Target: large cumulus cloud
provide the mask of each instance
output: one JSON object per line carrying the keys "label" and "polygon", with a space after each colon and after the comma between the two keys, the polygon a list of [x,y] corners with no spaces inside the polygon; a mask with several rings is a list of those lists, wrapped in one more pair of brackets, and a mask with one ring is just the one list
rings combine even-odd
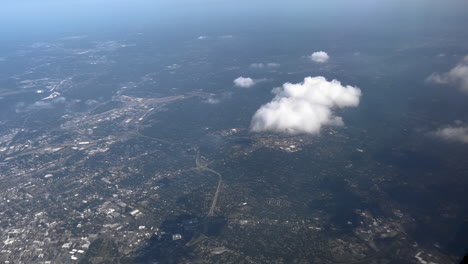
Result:
{"label": "large cumulus cloud", "polygon": [[462,61],[448,72],[440,74],[441,73],[434,73],[428,77],[427,81],[440,84],[448,84],[456,86],[463,92],[468,93],[468,55]]}
{"label": "large cumulus cloud", "polygon": [[323,77],[318,77],[306,77],[302,83],[293,84],[291,83],[286,83],[280,88],[275,88],[272,92],[276,95],[272,101],[260,107],[253,116],[251,123],[251,130],[255,132],[270,131],[291,134],[297,134],[304,133],[315,134],[319,132],[323,125],[331,125],[338,126],[343,125],[343,121],[341,117],[337,116],[332,112],[334,108],[354,107],[359,106],[361,91],[358,87],[344,86],[337,80],[328,81]]}

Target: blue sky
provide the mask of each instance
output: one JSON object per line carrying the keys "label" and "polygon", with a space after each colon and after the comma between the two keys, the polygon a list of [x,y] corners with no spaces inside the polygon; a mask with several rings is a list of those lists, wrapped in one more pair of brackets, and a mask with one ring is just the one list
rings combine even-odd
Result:
{"label": "blue sky", "polygon": [[329,0],[308,1],[304,0],[235,0],[176,0],[172,1],[152,0],[47,0],[40,1],[31,0],[5,0],[0,5],[0,31],[3,41],[12,36],[38,35],[92,30],[121,30],[126,27],[169,24],[204,25],[223,24],[244,26],[250,22],[277,25],[291,23],[304,24],[308,23],[329,25],[348,26],[374,23],[380,26],[397,23],[404,27],[408,26],[429,27],[440,22],[451,27],[461,26],[468,20],[468,1],[462,0],[448,0],[444,1],[434,0]]}

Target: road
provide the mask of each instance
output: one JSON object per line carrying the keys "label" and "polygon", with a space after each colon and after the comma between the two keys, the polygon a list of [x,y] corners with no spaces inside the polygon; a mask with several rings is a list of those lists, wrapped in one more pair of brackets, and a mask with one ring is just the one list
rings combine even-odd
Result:
{"label": "road", "polygon": [[211,204],[210,209],[207,215],[208,217],[213,216],[214,216],[214,210],[215,210],[219,195],[222,185],[222,175],[218,172],[214,170],[207,167],[207,165],[201,164],[199,157],[199,154],[197,154],[196,161],[196,165],[198,170],[211,172],[212,173],[218,176],[218,181],[217,188],[215,193]]}

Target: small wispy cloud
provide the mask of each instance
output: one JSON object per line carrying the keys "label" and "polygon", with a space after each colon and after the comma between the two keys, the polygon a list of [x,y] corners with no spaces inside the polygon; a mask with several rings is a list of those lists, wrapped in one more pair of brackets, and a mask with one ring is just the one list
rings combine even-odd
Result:
{"label": "small wispy cloud", "polygon": [[239,77],[233,81],[235,85],[235,86],[243,88],[247,88],[251,87],[256,84],[256,80],[253,79],[248,77],[241,77],[243,76]]}
{"label": "small wispy cloud", "polygon": [[182,66],[178,64],[173,64],[166,67],[170,70],[175,70],[180,68]]}
{"label": "small wispy cloud", "polygon": [[208,98],[204,101],[209,104],[219,104],[221,101],[219,98],[211,97]]}
{"label": "small wispy cloud", "polygon": [[426,80],[427,82],[441,84],[446,84],[455,86],[463,92],[468,93],[468,55],[464,59],[448,72],[444,73],[434,73],[429,76]]}
{"label": "small wispy cloud", "polygon": [[319,63],[324,63],[328,61],[330,57],[329,56],[326,52],[322,51],[320,51],[312,53],[309,57],[312,61]]}
{"label": "small wispy cloud", "polygon": [[222,35],[218,37],[221,39],[231,39],[235,37],[232,35]]}
{"label": "small wispy cloud", "polygon": [[210,104],[217,104],[221,103],[221,102],[231,98],[232,94],[232,92],[224,92],[224,93],[216,95],[217,94],[213,94],[211,95],[202,102],[204,102]]}
{"label": "small wispy cloud", "polygon": [[279,63],[270,62],[272,63],[252,63],[250,66],[250,68],[257,69],[262,69],[269,68],[269,69],[281,67]]}
{"label": "small wispy cloud", "polygon": [[196,38],[199,40],[215,39],[224,40],[228,39],[232,39],[235,37],[232,35],[225,35],[213,36],[201,35]]}
{"label": "small wispy cloud", "polygon": [[21,113],[35,111],[47,109],[52,109],[56,107],[56,106],[60,104],[64,104],[66,102],[66,98],[64,97],[54,97],[56,98],[51,98],[47,100],[43,100],[34,102],[33,104],[29,104],[29,105],[23,102],[21,102],[17,104],[15,109],[16,113]]}
{"label": "small wispy cloud", "polygon": [[66,36],[61,38],[60,40],[70,41],[71,40],[79,40],[87,38],[87,36],[85,35],[76,35],[72,36]]}
{"label": "small wispy cloud", "polygon": [[441,128],[436,131],[432,134],[440,138],[448,141],[464,143],[468,143],[468,126],[464,126],[460,125],[461,126],[449,126],[442,128]]}

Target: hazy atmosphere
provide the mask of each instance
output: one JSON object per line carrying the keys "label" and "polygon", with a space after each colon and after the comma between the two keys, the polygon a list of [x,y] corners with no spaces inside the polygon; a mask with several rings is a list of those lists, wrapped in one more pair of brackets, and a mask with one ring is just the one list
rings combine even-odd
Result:
{"label": "hazy atmosphere", "polygon": [[160,0],[6,1],[0,4],[0,262],[11,263],[407,263],[433,264],[460,263],[468,251],[468,50],[468,2],[463,0],[426,0],[246,1],[208,0],[164,1]]}

